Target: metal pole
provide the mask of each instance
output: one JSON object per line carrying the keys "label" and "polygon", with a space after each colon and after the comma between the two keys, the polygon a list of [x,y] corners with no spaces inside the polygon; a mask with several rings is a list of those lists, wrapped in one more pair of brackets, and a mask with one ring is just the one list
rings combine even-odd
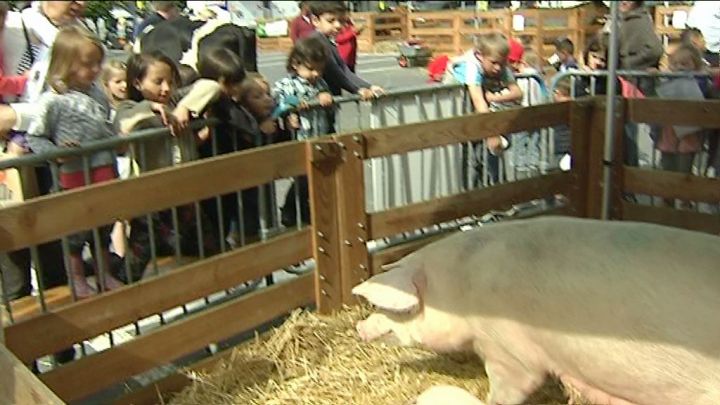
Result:
{"label": "metal pole", "polygon": [[[617,86],[618,44],[618,38],[619,2],[611,2],[611,22],[609,51],[608,70],[607,92],[605,124],[604,162],[613,162],[613,147],[615,128],[615,114]],[[602,219],[607,219],[609,210],[610,198],[611,167],[606,164],[603,168],[603,180],[604,184],[602,202]]]}

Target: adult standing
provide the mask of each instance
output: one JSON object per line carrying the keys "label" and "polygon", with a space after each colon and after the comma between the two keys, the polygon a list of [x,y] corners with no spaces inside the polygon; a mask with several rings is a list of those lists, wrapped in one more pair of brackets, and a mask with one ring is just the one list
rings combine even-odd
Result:
{"label": "adult standing", "polygon": [[687,28],[696,28],[701,32],[705,41],[706,49],[705,58],[713,64],[716,64],[720,58],[720,1],[696,1],[690,10],[686,24]]}
{"label": "adult standing", "polygon": [[163,21],[172,20],[180,15],[180,11],[174,1],[152,1],[151,6],[154,11],[136,26],[133,32],[133,38],[136,42],[145,31],[147,27],[153,26]]}
{"label": "adult standing", "polygon": [[308,36],[314,32],[315,28],[311,21],[310,14],[309,1],[299,1],[298,5],[300,9],[300,14],[290,23],[289,32],[290,37],[294,45],[299,40]]}
{"label": "adult standing", "polygon": [[[642,1],[621,1],[619,7],[621,14],[621,19],[619,29],[619,65],[622,70],[637,70],[646,71],[658,68],[664,51],[661,40],[655,32],[653,22]],[[638,129],[637,124],[627,124],[625,134],[625,150],[624,161],[626,165],[639,166]],[[651,96],[655,94],[653,78],[643,77],[632,81],[645,96]]]}

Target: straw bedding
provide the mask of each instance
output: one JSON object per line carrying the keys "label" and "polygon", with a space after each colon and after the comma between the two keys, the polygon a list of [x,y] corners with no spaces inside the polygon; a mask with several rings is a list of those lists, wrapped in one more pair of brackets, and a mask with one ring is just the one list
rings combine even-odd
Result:
{"label": "straw bedding", "polygon": [[[381,343],[367,343],[360,341],[354,327],[356,322],[368,316],[371,311],[364,307],[347,308],[331,316],[322,316],[311,312],[297,311],[280,327],[235,348],[228,360],[219,363],[207,374],[191,373],[195,382],[173,398],[171,404],[266,404],[270,405],[289,404],[326,405],[349,404],[406,404],[426,389],[436,384],[449,384],[463,388],[484,399],[488,386],[481,361],[473,354],[441,355],[415,348],[403,348]],[[568,402],[561,388],[557,383],[550,381],[531,399],[530,403],[559,404]]]}

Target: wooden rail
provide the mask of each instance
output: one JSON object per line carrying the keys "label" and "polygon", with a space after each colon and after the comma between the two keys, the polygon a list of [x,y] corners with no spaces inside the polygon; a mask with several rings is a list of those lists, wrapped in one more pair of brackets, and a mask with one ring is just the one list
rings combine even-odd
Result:
{"label": "wooden rail", "polygon": [[[68,234],[115,222],[118,218],[132,218],[151,212],[185,204],[267,183],[278,178],[297,176],[304,173],[304,145],[289,142],[260,149],[249,150],[185,164],[177,168],[162,169],[134,178],[112,181],[54,195],[37,198],[22,204],[0,210],[0,251],[10,251],[58,239]],[[217,176],[218,173],[234,173],[239,175]]]}

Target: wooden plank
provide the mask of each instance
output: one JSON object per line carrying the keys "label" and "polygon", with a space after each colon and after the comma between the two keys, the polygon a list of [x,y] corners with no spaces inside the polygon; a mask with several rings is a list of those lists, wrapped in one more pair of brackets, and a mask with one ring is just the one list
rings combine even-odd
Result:
{"label": "wooden plank", "polygon": [[[433,235],[420,239],[413,240],[409,242],[390,247],[374,253],[370,257],[370,267],[372,275],[380,274],[382,266],[399,260],[409,254],[427,245],[450,235],[457,231],[453,230],[444,233]],[[558,207],[547,210],[523,215],[519,215],[508,218],[505,220],[512,220],[525,219],[545,215],[556,215],[569,216],[573,214],[568,207]]]}
{"label": "wooden plank", "polygon": [[601,219],[617,219],[623,217],[622,209],[625,198],[623,193],[625,176],[624,175],[624,157],[626,152],[624,148],[625,142],[625,128],[627,112],[627,105],[626,100],[621,98],[617,100],[617,111],[614,117],[614,135],[612,161],[610,168],[610,184],[604,184],[603,187],[610,187],[609,197],[608,218]]}
{"label": "wooden plank", "polygon": [[[43,311],[37,297],[31,296],[27,296],[10,302],[13,318],[14,323],[20,322],[35,316],[40,315]],[[59,286],[44,291],[44,296],[46,305],[49,310],[54,310],[72,303],[72,295],[68,286]]]}
{"label": "wooden plank", "polygon": [[409,254],[433,242],[437,241],[454,233],[453,231],[415,240],[388,248],[375,253],[370,256],[371,275],[376,275],[382,273],[382,266],[399,260]]}
{"label": "wooden plank", "polygon": [[96,336],[102,333],[217,292],[263,276],[274,270],[300,261],[310,256],[310,230],[302,230],[278,237],[266,242],[251,245],[195,263],[148,280],[72,304],[55,312],[49,312],[34,318],[8,326],[6,330],[7,343],[21,360],[28,362],[43,355],[49,354],[82,340]]}
{"label": "wooden plank", "polygon": [[[121,218],[131,218],[151,212],[267,183],[277,178],[295,176],[304,172],[304,144],[295,142],[289,142],[184,164],[180,167],[157,170],[135,178],[112,181],[62,193],[38,198],[25,203],[0,210],[0,251],[12,251],[32,245],[58,239],[65,235],[109,223]],[[216,175],[219,173],[238,174],[244,175]]]}
{"label": "wooden plank", "polygon": [[168,376],[139,389],[133,391],[113,401],[113,405],[154,405],[169,400],[170,395],[179,392],[186,387],[195,381],[188,377],[186,371],[205,373],[209,372],[220,362],[230,358],[233,353],[234,348],[229,348],[212,356],[191,365],[183,368],[183,370]]}
{"label": "wooden plank", "polygon": [[140,373],[165,364],[211,343],[221,341],[274,319],[296,308],[313,302],[314,283],[312,274],[307,274],[296,279],[266,288],[192,316],[94,355],[88,356],[42,375],[41,379],[62,398],[68,401],[75,401]]}
{"label": "wooden plank", "polygon": [[624,188],[626,192],[666,198],[674,198],[701,202],[716,203],[720,202],[720,178],[710,178],[681,173],[644,169],[625,166],[624,171]]}
{"label": "wooden plank", "polygon": [[669,226],[718,235],[720,235],[720,215],[713,215],[684,210],[679,210],[667,207],[659,207],[645,206],[625,201],[623,203],[623,220],[645,222]]}
{"label": "wooden plank", "polygon": [[377,157],[422,149],[474,141],[501,134],[506,134],[551,126],[567,122],[570,102],[563,102],[496,112],[475,114],[459,117],[414,124],[371,130],[364,133],[366,138],[368,158]]}
{"label": "wooden plank", "polygon": [[574,103],[570,109],[570,120],[571,146],[573,185],[570,197],[572,210],[576,215],[584,217],[587,216],[588,180],[589,150],[591,127],[591,117],[594,104],[592,100],[582,100]]}
{"label": "wooden plank", "polygon": [[377,239],[471,215],[486,213],[491,210],[555,194],[567,194],[572,186],[572,174],[564,172],[559,172],[534,178],[499,185],[413,204],[376,213],[369,215],[371,239]]}
{"label": "wooden plank", "polygon": [[628,120],[633,122],[642,123],[653,123],[665,125],[687,125],[698,126],[706,128],[720,128],[720,101],[698,101],[678,100],[656,99],[630,99],[628,102]]}
{"label": "wooden plank", "polygon": [[350,290],[357,285],[370,277],[368,252],[366,242],[368,238],[368,222],[365,201],[365,180],[364,173],[365,143],[361,134],[350,134],[334,138],[343,148],[344,157],[337,171],[336,182],[339,214],[338,219],[338,240],[342,242],[340,248],[340,264],[342,299],[343,304],[350,305],[358,302]]}
{"label": "wooden plank", "polygon": [[318,312],[327,314],[342,307],[342,285],[340,267],[340,250],[337,185],[335,179],[337,167],[341,161],[341,152],[338,144],[331,140],[321,139],[311,142],[307,142],[308,154],[307,168],[310,200],[310,208],[313,227],[312,241],[313,255],[316,263],[315,280],[316,291],[315,300],[318,305]]}
{"label": "wooden plank", "polygon": [[592,113],[590,125],[588,152],[586,156],[588,160],[585,165],[587,172],[586,181],[587,179],[586,193],[587,191],[585,214],[586,217],[591,218],[600,219],[602,214],[602,200],[604,183],[603,172],[605,128],[604,124],[606,107],[605,101],[599,97],[594,98],[594,107]]}
{"label": "wooden plank", "polygon": [[18,360],[8,348],[0,343],[0,370],[2,370],[2,378],[0,378],[0,404],[38,404],[57,405],[66,404],[61,399],[37,378],[23,363]]}

